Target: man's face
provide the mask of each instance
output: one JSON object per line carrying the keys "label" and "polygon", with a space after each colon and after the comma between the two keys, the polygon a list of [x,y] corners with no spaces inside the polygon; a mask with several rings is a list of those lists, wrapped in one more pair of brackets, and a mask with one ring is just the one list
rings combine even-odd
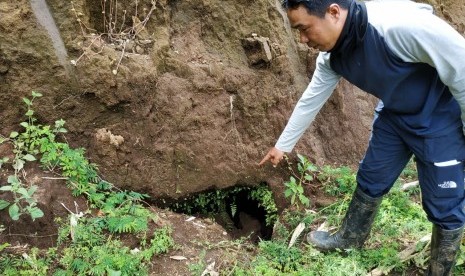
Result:
{"label": "man's face", "polygon": [[323,19],[322,18],[309,14],[304,6],[300,5],[295,9],[289,9],[287,13],[292,28],[299,30],[300,36],[300,42],[308,45],[309,47],[317,49],[321,51],[329,51],[334,47],[342,29],[343,23],[341,26],[340,17],[340,10],[339,6],[333,4],[328,9]]}

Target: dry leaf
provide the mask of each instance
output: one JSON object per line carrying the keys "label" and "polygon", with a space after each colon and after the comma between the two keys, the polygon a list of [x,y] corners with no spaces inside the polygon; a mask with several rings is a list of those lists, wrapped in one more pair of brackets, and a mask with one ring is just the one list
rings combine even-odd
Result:
{"label": "dry leaf", "polygon": [[305,223],[301,222],[295,229],[293,233],[290,241],[288,247],[289,248],[293,246],[297,239],[305,228]]}
{"label": "dry leaf", "polygon": [[190,217],[184,221],[188,222],[194,220],[196,217],[192,216]]}
{"label": "dry leaf", "polygon": [[176,255],[174,256],[170,256],[171,259],[182,261],[180,260],[187,260],[187,258],[183,256],[180,256]]}

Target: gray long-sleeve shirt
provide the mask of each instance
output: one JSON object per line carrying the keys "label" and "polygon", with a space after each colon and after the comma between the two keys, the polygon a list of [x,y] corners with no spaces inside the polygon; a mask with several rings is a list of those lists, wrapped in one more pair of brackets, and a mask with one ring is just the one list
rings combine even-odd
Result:
{"label": "gray long-sleeve shirt", "polygon": [[[349,73],[339,74],[340,70],[337,63],[331,61],[331,55],[336,53],[320,52],[316,62],[316,67],[311,81],[298,102],[285,128],[277,142],[275,147],[284,152],[290,152],[333,92],[338,82],[342,76],[364,90],[382,99],[385,104],[385,109],[395,115],[406,114],[396,118],[400,123],[412,128],[416,134],[425,135],[434,135],[441,131],[441,125],[453,120],[455,114],[444,115],[438,107],[432,105],[445,100],[434,95],[441,85],[447,88],[460,106],[462,121],[465,121],[465,39],[448,24],[433,14],[432,9],[429,5],[400,0],[386,1],[366,1],[369,27],[375,33],[366,35],[377,44],[373,51],[365,44],[364,55],[359,58],[373,57],[377,65],[370,67],[369,61],[362,61],[363,80],[358,75],[353,76]],[[403,80],[403,67],[408,67],[410,76]],[[449,116],[449,118],[429,122],[429,115],[441,118]],[[437,74],[440,84],[427,82]],[[431,87],[424,87],[421,77],[423,71],[426,78],[424,82]],[[413,111],[419,114],[409,114],[408,106],[412,106]],[[351,57],[348,62],[360,62]],[[419,89],[409,89],[416,85]],[[419,72],[415,76],[415,69]],[[427,104],[427,108],[420,105]],[[363,62],[367,65],[363,68]],[[417,70],[415,64],[419,65]]]}

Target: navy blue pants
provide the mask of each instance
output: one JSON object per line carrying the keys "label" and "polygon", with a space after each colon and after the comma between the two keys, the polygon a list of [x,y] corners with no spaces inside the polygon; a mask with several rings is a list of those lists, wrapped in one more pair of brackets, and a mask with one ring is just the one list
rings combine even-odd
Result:
{"label": "navy blue pants", "polygon": [[378,117],[373,124],[373,130],[368,149],[364,158],[360,164],[357,179],[359,187],[367,194],[373,197],[378,197],[387,193],[390,189],[412,156],[415,155],[422,196],[422,204],[429,220],[444,229],[452,230],[460,227],[465,224],[465,218],[464,205],[465,201],[464,186],[465,139],[461,127],[445,136],[430,138],[420,137],[399,129]]}

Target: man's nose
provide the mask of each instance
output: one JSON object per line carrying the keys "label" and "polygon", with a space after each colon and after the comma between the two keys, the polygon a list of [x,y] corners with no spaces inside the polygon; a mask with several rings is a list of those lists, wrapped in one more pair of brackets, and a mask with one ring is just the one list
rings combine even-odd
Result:
{"label": "man's nose", "polygon": [[300,33],[300,42],[305,44],[309,41],[307,37],[302,33]]}

